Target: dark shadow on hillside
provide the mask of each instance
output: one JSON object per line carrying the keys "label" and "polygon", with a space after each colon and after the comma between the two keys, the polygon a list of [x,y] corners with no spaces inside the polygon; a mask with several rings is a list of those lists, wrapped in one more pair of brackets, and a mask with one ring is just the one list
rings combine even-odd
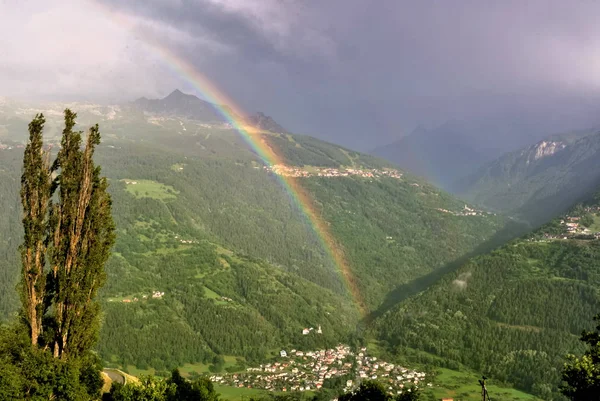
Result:
{"label": "dark shadow on hillside", "polygon": [[533,201],[527,202],[519,209],[515,213],[521,216],[527,216],[527,218],[534,228],[537,228],[548,222],[557,216],[563,215],[570,211],[574,206],[580,203],[585,204],[593,200],[600,186],[600,178],[596,177],[574,180],[569,185],[559,192],[542,198],[537,198],[535,194],[532,197]]}
{"label": "dark shadow on hillside", "polygon": [[363,319],[359,326],[367,326],[375,320],[383,315],[399,303],[410,297],[415,295],[433,285],[445,275],[455,271],[471,258],[488,252],[505,244],[509,241],[519,237],[530,231],[531,227],[527,224],[515,221],[509,221],[506,225],[487,241],[481,244],[472,251],[437,269],[426,275],[405,284],[400,285],[387,294],[383,302],[378,308]]}

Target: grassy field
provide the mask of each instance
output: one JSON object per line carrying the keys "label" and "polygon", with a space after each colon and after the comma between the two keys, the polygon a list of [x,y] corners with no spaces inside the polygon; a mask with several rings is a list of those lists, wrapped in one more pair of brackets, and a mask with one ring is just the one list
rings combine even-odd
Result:
{"label": "grassy field", "polygon": [[216,304],[220,305],[224,305],[228,304],[228,302],[221,299],[221,296],[210,289],[208,287],[204,286],[204,293],[207,298],[212,299],[214,300]]}
{"label": "grassy field", "polygon": [[600,232],[600,216],[597,214],[593,214],[594,223],[589,227],[590,231],[595,232]]}
{"label": "grassy field", "polygon": [[126,190],[131,194],[137,198],[142,198],[147,197],[160,200],[176,199],[178,192],[171,186],[160,183],[156,181],[148,180],[143,180],[123,179],[122,181],[126,183]]}
{"label": "grassy field", "polygon": [[[195,364],[189,364],[189,363],[179,367],[179,369],[182,375],[187,377],[192,373],[202,374],[206,374],[210,373],[208,364],[197,363]],[[225,369],[232,367],[237,366],[237,357],[229,355],[225,355],[223,358],[225,362],[222,369],[224,369],[222,373],[226,373]]]}
{"label": "grassy field", "polygon": [[139,369],[132,365],[128,365],[127,367],[127,371],[129,375],[136,377],[143,376],[155,375],[156,371],[152,368],[148,369]]}
{"label": "grassy field", "polygon": [[[480,375],[468,370],[461,371],[439,368],[432,387],[423,390],[425,400],[429,394],[433,394],[436,400],[444,398],[452,398],[456,401],[474,401],[481,400],[481,388],[478,382]],[[488,392],[492,400],[512,401],[539,401],[539,399],[532,395],[510,388],[495,386],[492,379],[487,385]],[[381,345],[375,340],[371,339],[367,345],[369,355],[382,356],[384,351]]]}
{"label": "grassy field", "polygon": [[231,401],[237,401],[248,400],[250,397],[263,396],[269,393],[263,390],[243,388],[231,387],[232,386],[215,385],[215,389],[220,395],[220,399]]}
{"label": "grassy field", "polygon": [[[456,401],[472,401],[481,400],[481,388],[478,382],[478,376],[470,372],[461,372],[440,368],[434,382],[434,386],[425,392],[431,392],[435,395],[436,399],[447,398],[452,398]],[[489,395],[492,400],[515,401],[538,401],[539,399],[529,394],[513,389],[495,386],[492,381],[488,381],[487,387]]]}

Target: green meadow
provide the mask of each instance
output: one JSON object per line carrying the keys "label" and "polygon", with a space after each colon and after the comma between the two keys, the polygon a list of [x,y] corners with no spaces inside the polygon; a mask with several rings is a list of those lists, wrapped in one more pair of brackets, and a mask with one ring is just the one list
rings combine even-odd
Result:
{"label": "green meadow", "polygon": [[164,200],[175,199],[180,191],[176,191],[172,186],[166,185],[156,181],[148,180],[123,179],[122,181],[126,184],[126,191],[137,198],[142,198],[147,197],[159,200]]}

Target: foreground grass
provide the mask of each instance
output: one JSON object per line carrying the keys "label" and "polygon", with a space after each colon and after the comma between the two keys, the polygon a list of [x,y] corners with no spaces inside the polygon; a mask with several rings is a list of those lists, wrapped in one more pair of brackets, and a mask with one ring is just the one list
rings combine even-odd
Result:
{"label": "foreground grass", "polygon": [[[422,389],[423,393],[423,399],[427,400],[431,399],[439,400],[443,398],[451,398],[455,401],[477,401],[481,400],[481,388],[477,381],[481,378],[481,375],[466,368],[464,368],[459,371],[443,368],[435,369],[437,373],[433,381],[433,386]],[[540,399],[530,394],[508,387],[502,387],[495,385],[493,380],[488,380],[487,387],[491,400],[514,401],[540,401]],[[389,359],[384,347],[378,340],[370,339],[367,345],[369,354],[379,357],[381,359]],[[422,354],[432,358],[436,356],[422,351],[414,351],[418,354]],[[416,368],[413,364],[406,363],[406,365]],[[426,370],[426,366],[421,366],[422,370]]]}
{"label": "foreground grass", "polygon": [[[452,398],[456,401],[472,401],[481,400],[481,388],[478,383],[478,376],[470,372],[459,372],[448,369],[440,368],[434,382],[434,386],[424,392],[429,393],[434,393],[435,399],[448,398]],[[507,401],[537,401],[539,399],[532,395],[511,388],[499,387],[493,384],[490,380],[486,386],[491,399]]]}

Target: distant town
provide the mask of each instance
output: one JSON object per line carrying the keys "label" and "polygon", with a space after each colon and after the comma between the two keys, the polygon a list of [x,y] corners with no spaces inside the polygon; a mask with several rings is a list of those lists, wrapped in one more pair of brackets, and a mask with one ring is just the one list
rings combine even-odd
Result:
{"label": "distant town", "polygon": [[452,211],[445,209],[441,208],[437,208],[435,209],[441,212],[451,214],[457,216],[478,216],[495,215],[495,213],[478,210],[470,207],[466,205],[465,204],[463,209],[459,211]]}
{"label": "distant town", "polygon": [[12,150],[13,148],[22,149],[24,148],[24,145],[20,144],[12,145],[1,143],[0,144],[0,150]]}
{"label": "distant town", "polygon": [[358,176],[366,178],[376,178],[385,176],[398,179],[402,178],[402,173],[397,170],[385,168],[383,169],[365,169],[343,168],[325,168],[317,167],[305,168],[280,164],[274,164],[276,165],[262,167],[267,171],[272,172],[278,175],[292,177],[311,177],[315,176],[322,177],[337,177]]}
{"label": "distant town", "polygon": [[[600,212],[600,206],[590,206],[583,208],[583,210],[587,216],[567,216],[559,221],[561,232],[545,232],[541,239],[532,237],[528,241],[540,241],[560,239],[586,239],[591,240],[596,239],[600,239],[600,228],[596,226],[595,222]],[[583,220],[587,217],[590,221],[586,222]]]}
{"label": "distant town", "polygon": [[296,391],[314,391],[322,388],[325,380],[340,377],[345,378],[344,387],[345,392],[355,389],[363,379],[377,380],[384,385],[390,394],[397,395],[413,387],[417,388],[432,385],[425,373],[410,369],[380,360],[376,357],[367,355],[367,348],[360,348],[357,352],[353,352],[349,346],[341,344],[334,348],[305,352],[293,349],[289,351],[281,350],[279,361],[249,368],[243,373],[216,375],[209,377],[213,382],[234,387],[261,389],[269,391],[287,392]]}

